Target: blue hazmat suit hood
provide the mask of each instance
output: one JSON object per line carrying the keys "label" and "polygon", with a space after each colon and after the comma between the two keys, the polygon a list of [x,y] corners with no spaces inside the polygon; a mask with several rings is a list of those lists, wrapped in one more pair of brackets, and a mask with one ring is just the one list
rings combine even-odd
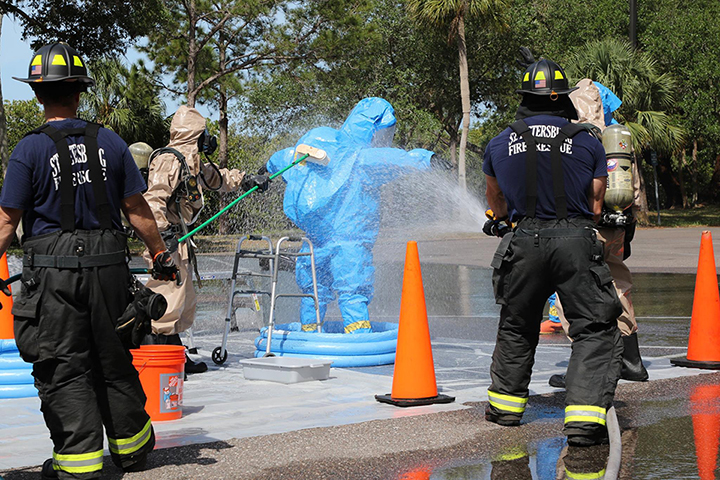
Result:
{"label": "blue hazmat suit hood", "polygon": [[[408,151],[396,148],[378,148],[371,146],[377,133],[386,129],[394,128],[396,121],[394,110],[390,103],[381,98],[373,97],[361,100],[350,113],[340,129],[325,127],[314,128],[301,137],[296,146],[304,144],[324,150],[329,158],[329,164],[323,165],[306,161],[286,171],[282,177],[287,184],[284,199],[284,212],[315,243],[321,245],[333,240],[352,238],[360,241],[375,242],[379,228],[379,213],[380,187],[402,175],[430,168],[431,151],[420,149]],[[288,148],[275,153],[267,163],[268,172],[274,173],[293,162],[296,157],[295,148]]]}

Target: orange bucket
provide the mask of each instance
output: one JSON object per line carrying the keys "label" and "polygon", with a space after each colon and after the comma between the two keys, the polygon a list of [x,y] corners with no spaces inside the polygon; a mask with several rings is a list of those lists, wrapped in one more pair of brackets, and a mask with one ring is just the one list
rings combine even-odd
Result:
{"label": "orange bucket", "polygon": [[182,405],[185,357],[185,347],[173,345],[143,345],[138,349],[131,350],[133,357],[133,364],[138,371],[142,386],[147,398],[145,406],[145,410],[153,421],[160,421],[175,420],[182,417]]}

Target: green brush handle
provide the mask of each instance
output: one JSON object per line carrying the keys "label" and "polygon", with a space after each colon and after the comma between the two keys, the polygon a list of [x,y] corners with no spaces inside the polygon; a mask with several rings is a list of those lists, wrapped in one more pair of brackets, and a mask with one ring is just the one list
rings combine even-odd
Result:
{"label": "green brush handle", "polygon": [[[240,196],[203,223],[182,237],[177,241],[181,242],[190,237],[216,219],[225,212],[231,208],[244,198],[254,191],[258,189],[257,185]],[[282,174],[302,161],[306,159],[309,155],[309,153],[300,157],[278,172],[270,176],[269,179],[271,180]]]}

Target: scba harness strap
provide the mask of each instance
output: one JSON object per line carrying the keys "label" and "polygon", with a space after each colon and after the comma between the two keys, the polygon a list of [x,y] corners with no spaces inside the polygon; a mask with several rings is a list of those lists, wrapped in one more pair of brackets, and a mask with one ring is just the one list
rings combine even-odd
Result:
{"label": "scba harness strap", "polygon": [[101,125],[95,123],[87,122],[86,127],[71,129],[59,130],[49,124],[44,125],[28,133],[27,135],[42,133],[46,134],[54,141],[59,158],[60,170],[61,224],[62,231],[71,232],[75,230],[75,189],[73,183],[73,173],[71,156],[68,144],[65,139],[69,136],[85,136],[85,153],[87,158],[90,180],[93,190],[100,229],[112,229],[112,220],[105,185],[104,176],[99,157],[97,136]]}
{"label": "scba harness strap", "polygon": [[[99,158],[98,133],[101,125],[87,121],[86,127],[59,130],[47,123],[25,135],[46,134],[52,139],[56,147],[60,167],[61,229],[62,234],[76,232],[75,219],[75,187],[73,179],[73,166],[69,146],[66,138],[70,136],[83,136],[89,175],[89,182],[92,186],[100,231],[112,230],[112,218],[105,185],[105,175]],[[79,248],[76,255],[41,255],[27,250],[23,256],[23,265],[27,267],[64,268],[71,269],[97,267],[127,263],[127,254],[125,250],[101,254],[86,254]]]}
{"label": "scba harness strap", "polygon": [[530,128],[524,120],[518,120],[509,126],[518,136],[522,137],[527,146],[526,155],[526,217],[535,218],[538,191],[537,170],[537,144],[541,143],[551,145],[551,167],[556,216],[559,219],[566,219],[568,215],[564,184],[564,178],[562,161],[561,146],[565,140],[573,137],[583,131],[588,131],[586,127],[577,124],[569,123],[562,127],[556,137],[551,139],[533,136]]}

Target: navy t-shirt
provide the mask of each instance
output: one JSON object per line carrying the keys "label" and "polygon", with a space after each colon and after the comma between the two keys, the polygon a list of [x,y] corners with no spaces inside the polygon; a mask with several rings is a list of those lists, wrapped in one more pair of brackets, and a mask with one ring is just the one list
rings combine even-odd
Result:
{"label": "navy t-shirt", "polygon": [[[61,230],[60,164],[55,144],[47,134],[33,134],[22,139],[11,154],[0,198],[0,206],[24,210],[23,220],[25,238]],[[122,229],[120,213],[121,200],[144,191],[146,186],[125,142],[115,133],[102,127],[98,133],[99,156],[114,228]],[[67,136],[73,168],[73,183],[75,187],[75,229],[92,230],[99,227],[83,136]],[[79,119],[66,119],[49,123],[58,130],[84,127],[86,122]]]}
{"label": "navy t-shirt", "polygon": [[[561,148],[568,217],[579,217],[592,218],[593,214],[590,210],[588,198],[593,178],[608,176],[604,149],[601,143],[589,133],[581,132],[565,141]],[[496,178],[507,203],[510,219],[515,222],[524,217],[526,212],[526,179],[525,175],[526,147],[524,140],[509,127],[490,141],[484,152],[483,170],[485,174]],[[550,146],[546,144],[538,144],[538,195],[535,216],[540,219],[556,219],[550,158]],[[546,115],[538,115],[524,119],[535,137],[554,138],[559,133],[559,129],[570,122],[561,117]]]}

